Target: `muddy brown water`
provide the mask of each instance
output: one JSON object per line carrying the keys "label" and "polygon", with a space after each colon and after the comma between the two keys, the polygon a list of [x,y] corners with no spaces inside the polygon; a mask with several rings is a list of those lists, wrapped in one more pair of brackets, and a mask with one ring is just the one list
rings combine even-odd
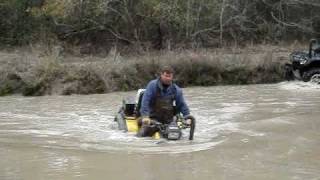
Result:
{"label": "muddy brown water", "polygon": [[127,134],[117,130],[113,117],[120,105],[123,97],[136,94],[133,92],[125,92],[99,95],[77,96],[53,96],[33,97],[9,96],[0,98],[0,180],[29,180],[99,179],[135,179],[139,180],[168,179],[180,180],[203,179],[245,179],[294,179],[313,180],[320,179],[320,86],[301,82],[284,82],[279,84],[263,85],[200,87],[188,88],[184,89],[184,93],[193,115],[197,117],[197,127],[194,141],[188,141],[186,136],[180,141],[169,142],[161,140],[157,141],[146,138],[137,138],[132,134]]}

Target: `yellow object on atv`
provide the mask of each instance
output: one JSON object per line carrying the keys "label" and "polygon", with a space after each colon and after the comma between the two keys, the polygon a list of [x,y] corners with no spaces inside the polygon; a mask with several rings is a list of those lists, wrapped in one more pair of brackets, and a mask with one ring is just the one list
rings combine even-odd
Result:
{"label": "yellow object on atv", "polygon": [[[138,118],[134,117],[125,117],[127,129],[128,132],[132,132],[137,133],[139,130],[140,129],[138,125]],[[157,132],[151,137],[154,139],[160,139],[161,137],[160,138],[160,134],[161,133]]]}
{"label": "yellow object on atv", "polygon": [[137,118],[133,117],[125,117],[126,121],[127,128],[128,132],[138,132],[139,130],[138,122]]}
{"label": "yellow object on atv", "polygon": [[159,132],[156,132],[152,137],[152,138],[157,140],[161,138],[161,137]]}

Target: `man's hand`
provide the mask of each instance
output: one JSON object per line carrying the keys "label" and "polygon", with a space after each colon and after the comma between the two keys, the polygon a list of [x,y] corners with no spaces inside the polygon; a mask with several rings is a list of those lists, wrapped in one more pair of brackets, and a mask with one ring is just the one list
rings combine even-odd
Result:
{"label": "man's hand", "polygon": [[150,125],[152,121],[149,117],[143,117],[142,120],[142,124],[145,125]]}
{"label": "man's hand", "polygon": [[185,124],[190,125],[191,125],[192,121],[191,119],[186,119],[185,122]]}
{"label": "man's hand", "polygon": [[185,124],[190,125],[191,125],[191,124],[194,119],[194,117],[192,115],[188,115],[184,117],[185,121]]}

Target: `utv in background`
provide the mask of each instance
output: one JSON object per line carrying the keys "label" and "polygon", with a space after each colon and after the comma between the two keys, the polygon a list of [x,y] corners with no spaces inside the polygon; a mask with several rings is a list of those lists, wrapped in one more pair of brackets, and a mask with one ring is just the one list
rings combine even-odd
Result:
{"label": "utv in background", "polygon": [[298,79],[306,82],[311,81],[319,84],[320,82],[320,40],[318,39],[311,39],[309,47],[309,51],[299,52],[294,52],[290,54],[290,63],[286,64],[286,76],[288,80]]}

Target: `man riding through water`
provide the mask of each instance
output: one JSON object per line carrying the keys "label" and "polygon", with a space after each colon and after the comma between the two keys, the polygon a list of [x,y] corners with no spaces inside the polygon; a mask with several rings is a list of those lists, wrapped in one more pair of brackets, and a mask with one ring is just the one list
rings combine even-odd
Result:
{"label": "man riding through water", "polygon": [[179,113],[182,113],[183,117],[186,119],[186,123],[191,123],[191,118],[193,118],[190,114],[189,109],[184,99],[181,88],[179,88],[176,84],[172,82],[173,78],[174,72],[172,68],[168,66],[164,66],[160,72],[160,77],[156,79],[149,82],[142,98],[140,113],[142,118],[141,121],[141,128],[139,132],[138,131],[138,136],[142,137],[151,136],[157,131],[156,127],[152,126],[151,125],[153,121],[157,121],[163,124],[167,124],[174,123],[174,116]]}

